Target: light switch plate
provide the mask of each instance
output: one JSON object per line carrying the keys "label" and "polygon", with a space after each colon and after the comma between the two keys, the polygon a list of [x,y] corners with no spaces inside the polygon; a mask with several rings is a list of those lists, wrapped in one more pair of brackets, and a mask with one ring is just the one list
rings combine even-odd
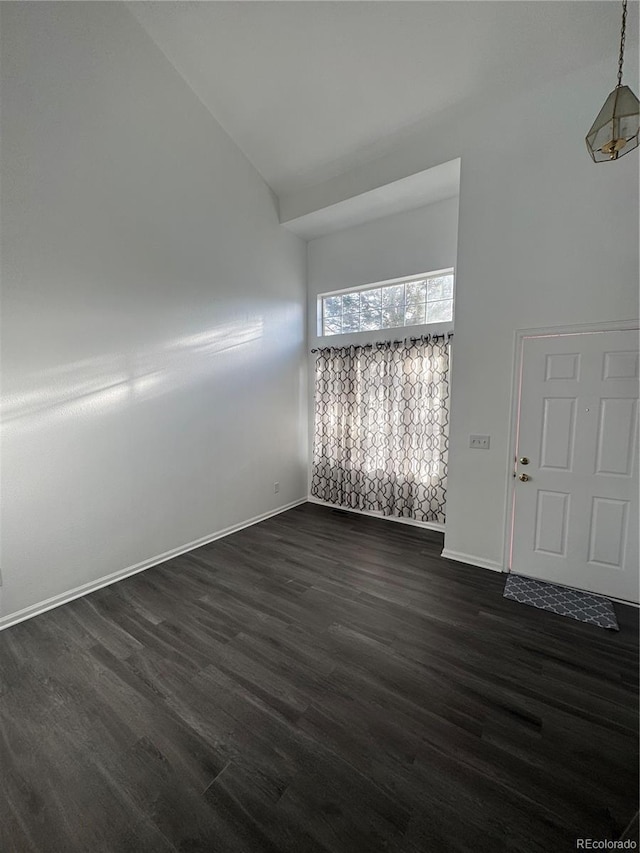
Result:
{"label": "light switch plate", "polygon": [[490,435],[470,435],[469,444],[470,448],[475,449],[490,449]]}

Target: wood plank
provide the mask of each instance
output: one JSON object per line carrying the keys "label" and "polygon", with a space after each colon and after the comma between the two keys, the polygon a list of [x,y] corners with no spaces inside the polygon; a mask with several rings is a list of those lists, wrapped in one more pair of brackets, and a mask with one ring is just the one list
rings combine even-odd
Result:
{"label": "wood plank", "polygon": [[616,634],[503,599],[503,576],[440,558],[441,534],[306,504],[0,633],[0,852],[22,853],[214,850],[218,853],[350,853],[448,851],[570,851],[578,836],[610,840],[637,831],[638,759],[638,610],[616,605],[621,631]]}

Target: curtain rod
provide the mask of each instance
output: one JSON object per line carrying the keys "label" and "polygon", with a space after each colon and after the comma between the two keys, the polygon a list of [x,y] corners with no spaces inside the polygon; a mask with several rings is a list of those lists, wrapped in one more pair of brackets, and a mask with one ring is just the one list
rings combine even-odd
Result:
{"label": "curtain rod", "polygon": [[440,339],[446,339],[447,343],[453,336],[454,332],[450,332],[440,335],[425,335],[417,337],[413,337],[397,340],[391,340],[372,343],[344,345],[342,346],[330,346],[311,349],[311,353],[316,353],[334,349],[367,348],[382,348],[393,345],[421,342],[426,343]]}

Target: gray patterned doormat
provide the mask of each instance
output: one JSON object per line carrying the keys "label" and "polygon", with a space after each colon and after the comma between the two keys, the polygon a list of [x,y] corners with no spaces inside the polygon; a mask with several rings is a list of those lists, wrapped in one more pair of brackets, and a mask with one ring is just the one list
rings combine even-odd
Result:
{"label": "gray patterned doormat", "polygon": [[612,630],[619,630],[618,624],[612,602],[606,598],[515,574],[509,574],[505,584],[503,596],[518,602]]}

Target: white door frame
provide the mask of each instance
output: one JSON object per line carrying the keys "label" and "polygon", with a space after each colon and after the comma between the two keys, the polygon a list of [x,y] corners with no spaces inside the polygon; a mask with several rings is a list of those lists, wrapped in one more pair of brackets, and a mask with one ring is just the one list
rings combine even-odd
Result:
{"label": "white door frame", "polygon": [[568,336],[611,331],[636,331],[640,329],[640,320],[621,320],[590,324],[582,324],[522,329],[516,330],[514,336],[513,365],[511,399],[511,416],[508,455],[504,525],[503,572],[511,572],[511,564],[512,535],[514,515],[515,480],[513,473],[516,451],[521,377],[523,362],[523,348],[525,339],[552,336]]}

